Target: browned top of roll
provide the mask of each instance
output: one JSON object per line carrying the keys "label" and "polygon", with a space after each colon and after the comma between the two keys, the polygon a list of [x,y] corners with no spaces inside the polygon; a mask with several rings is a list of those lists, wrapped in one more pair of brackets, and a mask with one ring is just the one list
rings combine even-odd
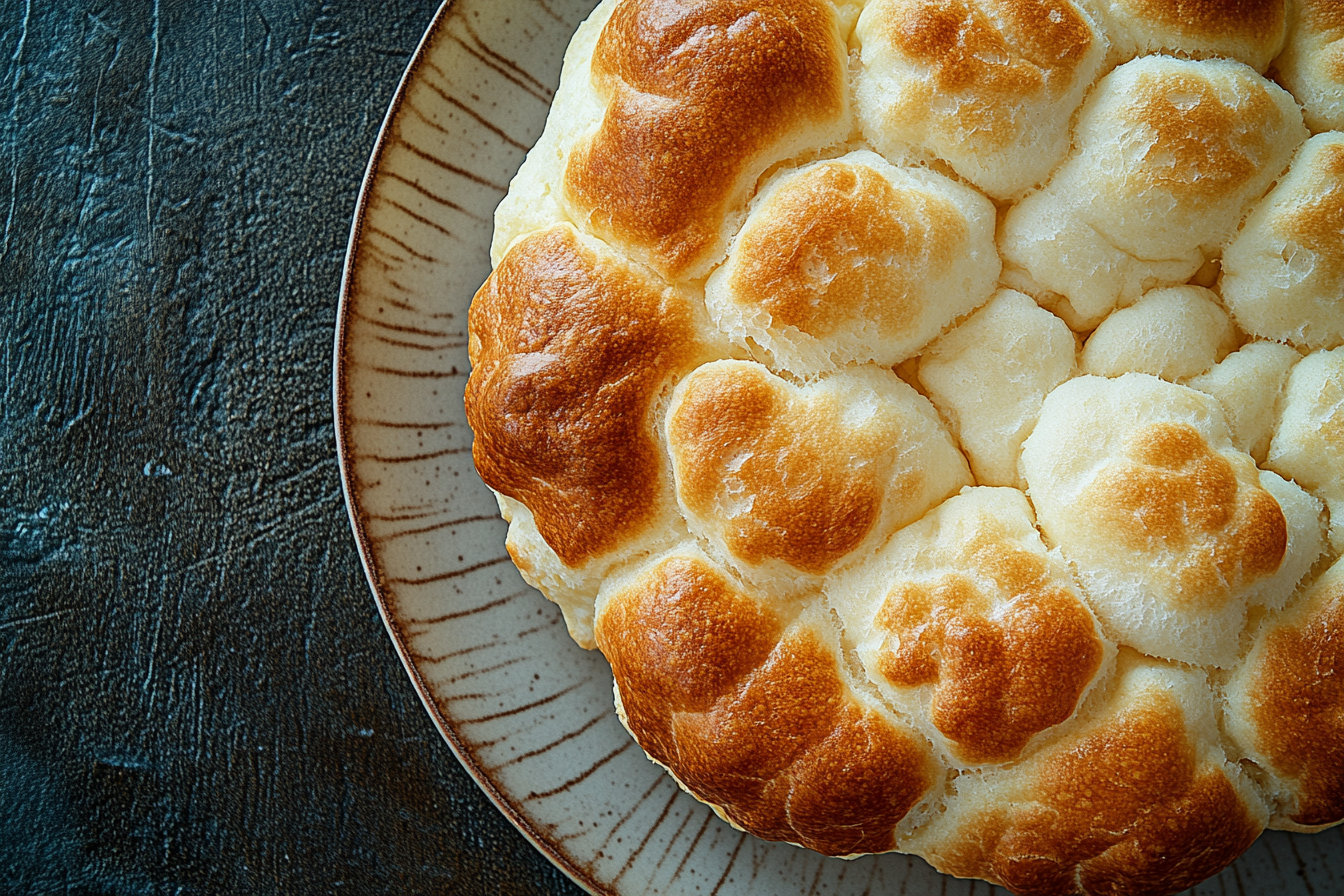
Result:
{"label": "browned top of roll", "polygon": [[1232,37],[1264,40],[1281,32],[1285,22],[1285,0],[1115,0],[1115,5],[1136,16],[1142,17],[1185,38],[1215,39]]}
{"label": "browned top of roll", "polygon": [[971,763],[1012,760],[1033,735],[1070,717],[1079,698],[1099,668],[1103,652],[1091,617],[1076,596],[1050,575],[1045,558],[1019,548],[987,521],[963,555],[967,568],[982,572],[1014,600],[1007,611],[993,614],[991,600],[967,575],[949,574],[929,583],[903,582],[884,600],[874,625],[887,635],[880,658],[880,672],[894,685],[908,687],[935,683],[932,718],[939,730],[957,744],[960,755]]}
{"label": "browned top of roll", "polygon": [[597,134],[573,151],[563,180],[568,197],[593,231],[617,243],[631,244],[649,253],[650,264],[673,278],[702,260],[702,254],[718,245],[724,213],[744,196],[754,179],[753,164],[783,140],[791,140],[844,117],[846,86],[845,55],[828,5],[810,0],[770,0],[766,2],[683,0],[631,0],[616,9],[598,41],[592,64],[594,85],[609,103]]}
{"label": "browned top of roll", "polygon": [[523,502],[532,512],[539,531],[562,561],[574,567],[637,534],[653,519],[659,497],[668,486],[654,436],[651,407],[667,380],[700,360],[701,348],[692,330],[691,311],[685,300],[593,242],[584,241],[564,224],[532,235],[516,244],[475,296],[470,313],[472,374],[466,392],[466,412],[475,435],[473,457],[480,475],[493,489]]}
{"label": "browned top of roll", "polygon": [[1171,698],[1151,696],[1147,703],[1131,710],[1045,762],[1018,804],[1010,803],[981,813],[944,865],[944,871],[998,881],[1016,893],[1050,896],[1080,893],[1133,894],[1171,894],[1190,887],[1225,867],[1254,841],[1261,830],[1222,770],[1200,761],[1186,734],[1180,707]]}
{"label": "browned top of roll", "polygon": [[858,702],[841,679],[834,648],[808,625],[790,624],[730,584],[723,575],[698,556],[670,556],[610,598],[595,625],[598,644],[611,663],[629,728],[652,758],[669,768],[698,798],[719,806],[730,820],[765,838],[795,842],[831,856],[893,849],[895,826],[931,785],[927,750],[910,735]]}
{"label": "browned top of roll", "polygon": [[1312,610],[1300,624],[1279,626],[1266,635],[1249,696],[1253,724],[1257,733],[1256,746],[1271,762],[1279,774],[1297,781],[1299,793],[1297,809],[1290,817],[1295,823],[1308,826],[1334,823],[1344,817],[1344,695],[1344,642],[1339,633],[1344,630],[1344,583],[1337,578],[1332,585],[1312,595]]}

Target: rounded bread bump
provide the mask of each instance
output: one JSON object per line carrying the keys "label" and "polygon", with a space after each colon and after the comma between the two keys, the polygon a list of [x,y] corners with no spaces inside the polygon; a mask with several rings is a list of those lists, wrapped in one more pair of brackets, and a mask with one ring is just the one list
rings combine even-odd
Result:
{"label": "rounded bread bump", "polygon": [[1251,781],[1224,756],[1208,680],[1202,672],[1161,663],[1122,649],[1110,693],[1092,697],[1077,722],[1023,763],[957,776],[945,812],[928,824],[911,846],[940,870],[962,877],[980,877],[1022,894],[1061,896],[1078,893],[1147,896],[1179,892],[1222,870],[1252,843],[1267,825],[1268,809]]}
{"label": "rounded bread bump", "polygon": [[1344,821],[1344,643],[1337,635],[1344,623],[1344,563],[1338,561],[1283,613],[1266,618],[1256,634],[1254,646],[1227,686],[1228,731],[1270,779],[1275,805],[1270,827],[1291,830],[1315,830]]}
{"label": "rounded bread bump", "polygon": [[958,764],[1000,763],[1017,759],[1033,736],[1070,719],[1113,647],[1103,639],[1064,562],[1048,553],[1035,527],[1029,503],[1017,488],[967,488],[894,536],[874,560],[825,586],[870,678],[904,716],[930,723],[929,738],[944,745]]}
{"label": "rounded bread bump", "polygon": [[591,63],[592,87],[607,104],[599,126],[576,142],[565,164],[562,196],[571,219],[583,230],[602,237],[670,279],[702,278],[722,256],[737,212],[744,206],[758,177],[775,162],[846,139],[850,130],[844,21],[831,3],[816,0],[630,0],[615,7],[594,48]]}
{"label": "rounded bread bump", "polygon": [[1266,465],[1325,501],[1330,511],[1330,541],[1336,553],[1344,552],[1344,348],[1313,353],[1298,363],[1288,377],[1280,420],[1270,445]]}
{"label": "rounded bread bump", "polygon": [[978,485],[1026,487],[1017,469],[1022,443],[1034,427],[1046,394],[1076,373],[1074,337],[1063,322],[1023,294],[1002,288],[986,306],[936,341],[919,359],[918,380],[946,420],[966,453]]}
{"label": "rounded bread bump", "polygon": [[931,789],[936,771],[926,742],[884,709],[863,697],[848,683],[830,617],[814,598],[810,604],[758,600],[694,548],[682,548],[656,559],[604,589],[598,605],[597,642],[612,665],[622,720],[652,759],[667,768],[682,785],[732,823],[765,838],[793,842],[829,855],[844,856],[893,849],[897,824]]}
{"label": "rounded bread bump", "polygon": [[1190,285],[1156,289],[1147,293],[1134,305],[1115,311],[1100,324],[1085,343],[1080,359],[1083,373],[1112,377],[1129,372],[1147,373],[1172,382],[1178,382],[1206,372],[1237,347],[1237,336],[1229,316],[1218,304],[1216,295],[1208,289]]}
{"label": "rounded bread bump", "polygon": [[1115,380],[1083,375],[1062,385],[1046,398],[1037,428],[1024,444],[1021,465],[1044,534],[1076,566],[1086,597],[1112,638],[1154,656],[1200,665],[1231,666],[1237,659],[1238,640],[1249,606],[1290,592],[1315,560],[1322,546],[1318,505],[1288,482],[1268,482],[1249,456],[1235,449],[1215,398],[1144,374],[1127,374]]}
{"label": "rounded bread bump", "polygon": [[1284,51],[1273,61],[1273,70],[1277,78],[1302,104],[1307,125],[1316,133],[1331,130],[1344,130],[1344,7],[1336,0],[1293,0],[1289,31]]}
{"label": "rounded bread bump", "polygon": [[997,200],[1016,198],[1042,181],[1069,150],[1069,121],[1106,59],[1106,41],[1091,18],[1071,0],[876,0],[867,4],[856,28],[861,64],[854,83],[856,110],[865,135],[880,152],[892,159],[929,155],[944,160],[959,174]]}
{"label": "rounded bread bump", "polygon": [[1251,204],[1265,193],[1307,134],[1294,98],[1241,63],[1221,59],[1193,61],[1153,55],[1126,63],[1101,80],[1080,111],[1074,134],[1075,150],[1041,191],[1031,194],[1008,211],[1000,230],[1000,247],[1006,266],[1004,283],[1041,299],[1078,331],[1091,330],[1118,306],[1135,302],[1148,288],[1184,284],[1230,238]]}
{"label": "rounded bread bump", "polygon": [[474,433],[473,456],[478,473],[493,490],[526,505],[541,537],[567,567],[581,567],[609,555],[650,531],[676,512],[665,460],[656,437],[655,404],[665,387],[714,353],[698,334],[709,329],[695,303],[599,243],[562,224],[518,240],[476,295],[469,312],[470,354],[473,368],[466,390],[466,413]]}
{"label": "rounded bread bump", "polygon": [[742,575],[760,581],[790,582],[801,572],[818,576],[884,539],[972,481],[966,463],[928,401],[888,370],[873,367],[847,368],[817,382],[796,386],[754,362],[726,360],[703,365],[684,379],[673,394],[664,427],[675,474],[677,496],[693,531],[705,537]]}
{"label": "rounded bread bump", "polygon": [[1302,146],[1286,175],[1251,213],[1244,226],[1224,251],[1220,287],[1222,295],[1241,328],[1253,335],[1310,349],[1333,348],[1344,342],[1344,134],[1333,132],[1313,137]]}
{"label": "rounded bread bump", "polygon": [[1252,455],[1260,466],[1264,465],[1282,401],[1282,397],[1290,371],[1301,359],[1301,355],[1290,347],[1271,342],[1253,342],[1228,355],[1208,372],[1190,380],[1186,384],[1218,399],[1223,409],[1236,447]]}
{"label": "rounded bread bump", "polygon": [[708,280],[705,297],[712,317],[732,341],[772,368],[807,376],[860,360],[890,367],[915,354],[951,322],[989,299],[1001,266],[994,243],[995,211],[991,203],[972,189],[927,169],[894,167],[872,151],[862,151],[781,173],[762,190],[723,264]]}
{"label": "rounded bread bump", "polygon": [[1099,10],[1120,59],[1127,60],[1138,55],[1158,53],[1194,58],[1230,58],[1244,63],[1263,74],[1283,47],[1287,33],[1287,0],[1081,0]]}

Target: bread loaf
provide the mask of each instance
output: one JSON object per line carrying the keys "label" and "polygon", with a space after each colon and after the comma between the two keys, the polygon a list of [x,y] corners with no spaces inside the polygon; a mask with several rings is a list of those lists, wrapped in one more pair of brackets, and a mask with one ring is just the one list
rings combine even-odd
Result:
{"label": "bread loaf", "polygon": [[1344,563],[1344,158],[1335,2],[1306,0],[605,0],[574,37],[547,127],[497,211],[492,273],[472,304],[467,408],[477,468],[509,521],[508,548],[525,578],[561,606],[574,639],[611,660],[619,717],[648,755],[732,825],[839,857],[898,849],[1024,894],[1174,894],[1220,871],[1268,828],[1314,831],[1344,820]]}

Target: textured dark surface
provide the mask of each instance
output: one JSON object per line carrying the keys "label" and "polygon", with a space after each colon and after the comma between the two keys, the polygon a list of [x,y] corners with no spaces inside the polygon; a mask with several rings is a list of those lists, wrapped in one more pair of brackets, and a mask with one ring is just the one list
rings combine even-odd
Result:
{"label": "textured dark surface", "polygon": [[398,78],[437,5],[433,2],[75,2],[55,5],[11,0],[0,4],[1,157],[0,324],[0,819],[0,893],[430,892],[577,893],[487,802],[438,736],[393,653],[360,569],[339,489],[330,404],[331,349],[341,265],[360,177]]}

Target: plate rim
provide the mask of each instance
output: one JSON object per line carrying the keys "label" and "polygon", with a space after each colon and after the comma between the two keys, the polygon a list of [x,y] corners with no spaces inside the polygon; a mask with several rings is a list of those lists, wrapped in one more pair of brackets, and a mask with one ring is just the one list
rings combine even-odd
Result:
{"label": "plate rim", "polygon": [[595,896],[614,896],[613,892],[601,886],[591,874],[554,847],[527,817],[477,764],[435,702],[408,649],[405,637],[393,619],[380,585],[381,573],[358,508],[359,498],[348,457],[351,421],[347,403],[347,345],[356,256],[360,245],[372,187],[378,177],[391,126],[399,114],[409,86],[424,61],[429,47],[453,13],[457,0],[442,0],[406,65],[384,115],[361,181],[343,261],[336,316],[332,366],[332,397],[336,455],[343,499],[363,572],[382,621],[403,668],[427,714],[455,757],[492,804],[534,847],[577,885]]}

